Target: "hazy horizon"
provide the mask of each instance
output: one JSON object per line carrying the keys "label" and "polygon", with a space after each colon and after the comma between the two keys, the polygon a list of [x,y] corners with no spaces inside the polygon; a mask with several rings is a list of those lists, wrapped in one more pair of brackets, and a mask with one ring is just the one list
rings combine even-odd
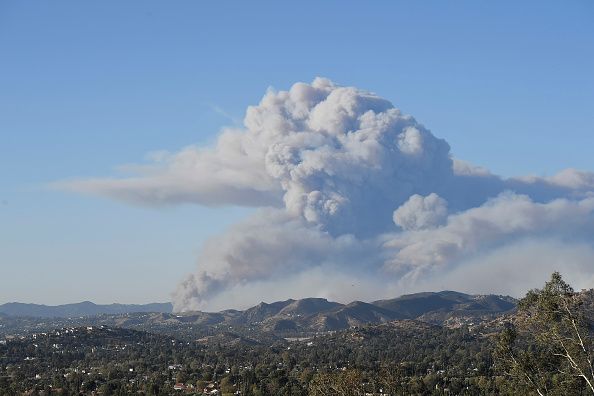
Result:
{"label": "hazy horizon", "polygon": [[594,287],[594,103],[594,27],[590,21],[594,5],[583,0],[567,4],[522,3],[425,5],[412,2],[366,5],[338,2],[290,4],[192,3],[81,4],[70,0],[51,4],[23,1],[0,4],[0,49],[6,54],[0,79],[0,178],[0,263],[0,304],[15,302],[57,305],[79,302],[134,304],[172,301],[177,310],[222,310],[293,298],[320,297],[336,302],[371,301],[415,292],[451,290],[474,294],[520,295],[544,282],[557,269],[576,289]]}
{"label": "hazy horizon", "polygon": [[[142,306],[160,304],[172,304],[172,301],[155,301],[137,304],[131,304],[118,302],[106,303],[98,303],[86,300],[84,301],[78,301],[62,304],[47,304],[36,302],[30,302],[12,301],[4,303],[0,303],[0,306],[10,304],[21,304],[51,307],[59,307],[67,305],[74,305],[87,303],[91,303],[99,306],[120,305],[129,306],[127,305],[138,306]],[[256,306],[262,303],[269,304],[288,301],[296,301],[306,299],[324,299],[330,302],[334,302],[342,304],[348,304],[361,300],[343,301],[344,302],[330,300],[320,297],[310,296],[312,297],[296,298],[288,297],[281,300],[277,300],[261,301],[255,304],[250,304],[236,308],[223,308],[205,312],[218,312],[230,309],[238,309],[242,310]],[[430,291],[418,292],[394,296],[386,299],[388,300],[410,295],[428,293],[451,292],[459,292],[454,290],[441,290],[437,291]],[[496,293],[491,294],[516,298],[513,296],[509,296]],[[382,299],[369,301],[364,301],[362,302],[370,303],[376,301],[381,301]],[[470,293],[463,293],[465,294],[474,295]]]}

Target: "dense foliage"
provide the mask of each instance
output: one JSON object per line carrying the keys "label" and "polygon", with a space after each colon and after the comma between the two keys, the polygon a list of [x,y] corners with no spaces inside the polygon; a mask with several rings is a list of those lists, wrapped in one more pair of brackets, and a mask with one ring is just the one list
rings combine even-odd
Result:
{"label": "dense foliage", "polygon": [[543,395],[569,395],[594,394],[594,369],[593,365],[594,353],[593,330],[591,310],[592,302],[592,291],[577,293],[560,276],[556,271],[542,289],[531,290],[519,303],[519,310],[514,323],[509,323],[501,333],[495,354],[498,360],[501,370],[515,383],[517,388]]}
{"label": "dense foliage", "polygon": [[16,332],[0,341],[0,395],[127,395],[213,394],[232,395],[579,395],[592,394],[594,381],[592,329],[594,291],[575,292],[555,273],[543,289],[530,291],[520,302],[518,312],[477,323],[475,319],[456,323],[467,323],[454,328],[413,320],[398,320],[378,325],[355,326],[347,330],[297,334],[273,333],[246,327],[217,326],[197,329],[188,324],[185,331],[171,331],[184,328],[179,323],[173,328],[164,323],[148,331],[101,325],[69,327],[48,331],[33,331],[30,322],[25,332]]}
{"label": "dense foliage", "polygon": [[172,337],[116,328],[71,328],[9,340],[0,347],[1,365],[0,388],[4,394],[37,393],[68,394],[100,392],[107,395],[137,393],[152,395],[174,393],[173,384],[184,384],[185,392],[199,394],[209,386],[224,393],[240,392],[246,395],[280,394],[295,395],[318,394],[346,394],[345,386],[356,392],[403,394],[444,394],[446,390],[453,394],[488,394],[498,386],[492,373],[491,343],[477,334],[473,334],[464,329],[452,330],[411,321],[403,321],[384,325],[367,327],[291,341],[278,341],[270,345],[247,343],[240,338],[232,339],[232,333],[207,343],[180,341]]}

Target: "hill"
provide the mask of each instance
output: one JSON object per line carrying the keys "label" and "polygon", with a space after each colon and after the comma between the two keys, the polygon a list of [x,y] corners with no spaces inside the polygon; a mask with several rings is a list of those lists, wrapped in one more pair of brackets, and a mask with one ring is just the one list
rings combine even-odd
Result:
{"label": "hill", "polygon": [[[116,326],[156,332],[194,336],[206,336],[224,329],[232,329],[250,334],[254,332],[279,333],[306,333],[332,331],[370,324],[380,324],[398,320],[415,320],[437,325],[456,327],[463,325],[473,325],[494,319],[498,316],[514,311],[516,302],[512,297],[492,295],[472,295],[449,291],[411,294],[392,299],[375,301],[371,303],[356,301],[349,304],[343,304],[319,298],[292,299],[269,303],[264,302],[245,310],[228,310],[217,312],[200,312],[171,313],[171,304],[123,305],[119,304],[99,305],[88,302],[58,306],[13,303],[0,306],[0,313],[9,316],[0,319],[4,327],[0,333],[20,327],[13,319],[27,317],[31,319],[21,321],[24,327],[30,329],[51,328],[53,324],[70,325],[97,325]],[[7,318],[13,318],[10,326]]]}
{"label": "hill", "polygon": [[414,320],[437,325],[444,325],[448,327],[459,327],[464,324],[472,325],[484,322],[514,311],[517,302],[512,298],[507,296],[487,295],[472,295],[449,291],[411,294],[388,300],[381,300],[370,303],[357,301],[347,304],[332,302],[322,298],[308,298],[296,300],[292,299],[270,303],[263,302],[243,311],[229,310],[216,313],[196,312],[162,315],[146,315],[130,320],[128,315],[124,321],[120,321],[118,325],[135,322],[139,328],[148,329],[157,327],[171,329],[175,328],[181,331],[181,327],[195,325],[202,329],[206,327],[219,328],[246,328],[252,331],[279,333],[304,333],[332,331],[370,324],[380,324],[398,320]]}
{"label": "hill", "polygon": [[489,295],[473,295],[452,291],[441,291],[410,294],[393,299],[376,301],[371,303],[409,319],[415,319],[434,324],[444,324],[457,318],[464,318],[469,319],[490,317],[514,311],[517,301],[509,296]]}
{"label": "hill", "polygon": [[92,316],[104,314],[119,314],[139,312],[160,312],[171,313],[173,308],[171,303],[153,303],[140,305],[130,304],[119,304],[99,305],[85,300],[84,302],[53,306],[37,304],[30,304],[14,302],[0,305],[0,313],[13,316],[21,316],[45,318],[63,318],[81,316]]}

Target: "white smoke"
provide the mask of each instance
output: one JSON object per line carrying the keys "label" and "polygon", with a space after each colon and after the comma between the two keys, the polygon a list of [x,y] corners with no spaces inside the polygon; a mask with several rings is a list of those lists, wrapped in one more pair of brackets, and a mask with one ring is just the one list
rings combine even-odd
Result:
{"label": "white smoke", "polygon": [[432,193],[426,197],[416,194],[412,195],[404,204],[394,211],[393,218],[394,223],[405,230],[418,230],[435,227],[441,225],[445,221],[448,212],[447,207],[447,202],[436,194]]}
{"label": "white smoke", "polygon": [[479,294],[493,293],[522,297],[529,289],[542,286],[549,278],[553,271],[562,271],[565,279],[576,289],[592,288],[594,284],[594,272],[593,268],[594,248],[591,243],[580,241],[573,242],[550,237],[528,237],[513,241],[492,249],[485,249],[484,253],[469,256],[454,266],[431,274],[415,282],[412,288],[406,289],[407,282],[402,282],[398,290],[450,290]]}
{"label": "white smoke", "polygon": [[[433,274],[445,271],[456,272],[456,263],[465,262],[521,238],[552,238],[560,243],[591,240],[588,236],[592,223],[594,177],[592,173],[568,169],[550,178],[534,177],[500,178],[487,170],[452,158],[449,145],[411,117],[403,114],[388,101],[370,93],[355,88],[337,86],[327,79],[317,78],[311,84],[297,83],[288,91],[268,91],[259,104],[247,109],[243,129],[224,129],[213,148],[190,147],[161,157],[151,165],[135,168],[136,174],[127,177],[77,180],[57,183],[58,187],[84,193],[97,194],[139,204],[158,205],[188,202],[213,206],[228,204],[261,207],[253,216],[207,243],[199,258],[197,272],[187,277],[174,294],[176,310],[207,308],[212,300],[220,304],[239,290],[252,290],[254,284],[303,285],[304,274],[329,273],[330,269],[346,282],[365,278],[367,283],[379,282],[378,289],[394,291],[403,279],[421,284]],[[341,295],[334,285],[334,290],[324,290],[325,295]],[[319,287],[308,291],[322,293]],[[229,306],[239,305],[229,299]]]}
{"label": "white smoke", "polygon": [[587,198],[580,200],[557,199],[545,204],[533,202],[529,197],[508,192],[488,201],[482,206],[451,215],[444,226],[432,229],[413,229],[413,231],[384,236],[388,241],[383,245],[394,250],[385,265],[395,271],[415,276],[427,269],[436,268],[460,261],[468,257],[519,239],[530,237],[557,238],[561,239],[570,237],[574,240],[589,235],[594,229],[594,198]]}
{"label": "white smoke", "polygon": [[232,227],[224,234],[207,241],[199,257],[200,269],[198,273],[190,275],[183,281],[174,294],[176,306],[199,308],[206,308],[205,300],[215,297],[221,290],[240,285],[244,285],[264,279],[281,279],[294,276],[313,268],[324,267],[340,268],[345,262],[356,261],[365,269],[380,268],[383,263],[374,256],[366,255],[371,250],[366,241],[362,241],[349,234],[334,237],[316,227],[311,227],[301,218],[292,216],[281,210],[267,209],[258,212],[243,222]]}

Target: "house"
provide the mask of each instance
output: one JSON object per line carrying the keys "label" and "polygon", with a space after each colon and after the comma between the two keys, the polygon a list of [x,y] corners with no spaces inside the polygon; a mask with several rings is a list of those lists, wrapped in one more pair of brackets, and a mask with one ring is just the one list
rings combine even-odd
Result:
{"label": "house", "polygon": [[173,390],[184,391],[186,390],[186,385],[182,383],[176,383],[173,388],[175,389]]}
{"label": "house", "polygon": [[216,388],[216,384],[212,383],[210,383],[203,389],[203,393],[207,395],[217,395],[219,394],[219,390]]}

